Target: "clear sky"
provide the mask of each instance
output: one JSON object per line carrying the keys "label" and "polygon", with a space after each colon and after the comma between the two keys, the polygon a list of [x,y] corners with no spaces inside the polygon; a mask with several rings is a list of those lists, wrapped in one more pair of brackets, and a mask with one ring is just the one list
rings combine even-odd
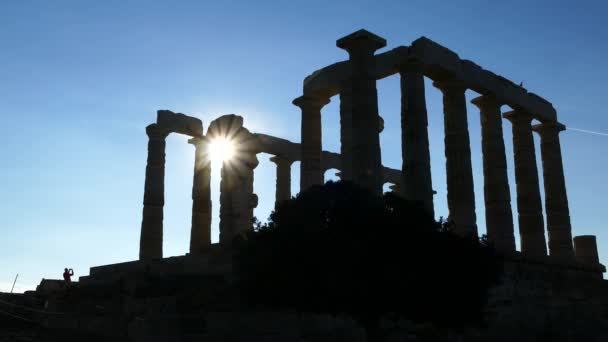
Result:
{"label": "clear sky", "polygon": [[[16,273],[20,274],[16,290],[33,289],[41,278],[60,278],[64,267],[73,267],[77,276],[88,274],[90,266],[133,260],[138,256],[147,139],[144,126],[155,121],[156,109],[169,109],[202,118],[205,126],[214,118],[227,113],[242,115],[249,130],[300,141],[300,112],[290,101],[301,95],[303,78],[317,69],[346,58],[346,52],[335,47],[335,40],[363,27],[387,39],[388,49],[407,44],[423,35],[457,52],[461,56],[508,78],[553,102],[560,121],[570,127],[608,133],[608,114],[606,110],[608,45],[607,6],[604,1],[292,1],[116,1],[3,1],[0,5],[0,123],[2,127],[0,157],[0,291],[8,291]],[[602,261],[608,264],[608,236],[605,218],[607,192],[608,136],[569,130],[560,135],[574,235],[597,234]],[[189,242],[194,149],[184,136],[171,135],[167,145],[164,255],[186,254]],[[395,76],[378,82],[380,112],[387,125],[381,137],[383,164],[396,168],[401,167],[399,78]],[[437,215],[447,216],[441,96],[426,80],[433,179]],[[485,232],[482,166],[478,109],[471,105],[468,112],[479,231]],[[255,173],[255,190],[261,201],[254,214],[266,220],[274,201],[275,170],[267,155],[259,155],[260,164]],[[339,101],[335,96],[323,112],[323,141],[325,150],[339,151]],[[512,198],[515,194],[510,123],[503,121]],[[214,236],[217,241],[217,221],[219,168],[213,172]],[[298,192],[299,164],[294,164],[292,190]],[[468,90],[468,101],[478,95]]]}

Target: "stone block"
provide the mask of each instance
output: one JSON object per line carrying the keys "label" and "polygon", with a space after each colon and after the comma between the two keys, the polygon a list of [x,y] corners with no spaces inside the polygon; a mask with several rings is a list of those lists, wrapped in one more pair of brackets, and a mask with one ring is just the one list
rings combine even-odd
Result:
{"label": "stone block", "polygon": [[308,96],[328,98],[337,94],[341,91],[341,87],[343,83],[350,76],[350,65],[348,61],[342,61],[328,66],[318,70],[305,78],[303,85],[303,94]]}
{"label": "stone block", "polygon": [[167,110],[159,110],[157,113],[157,124],[168,131],[188,135],[194,137],[201,137],[203,134],[203,130],[202,121],[197,118],[191,117],[181,113],[177,113]]}
{"label": "stone block", "polygon": [[413,42],[409,50],[409,56],[415,58],[428,67],[438,68],[441,70],[458,79],[463,79],[462,74],[461,61],[459,57],[456,53],[425,37],[421,37]]}

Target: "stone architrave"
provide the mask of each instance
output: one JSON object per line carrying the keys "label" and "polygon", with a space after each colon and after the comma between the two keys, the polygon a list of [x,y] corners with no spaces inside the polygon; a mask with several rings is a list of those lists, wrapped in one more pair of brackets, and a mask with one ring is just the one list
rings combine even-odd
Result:
{"label": "stone architrave", "polygon": [[428,134],[428,122],[425,95],[423,68],[420,63],[410,62],[402,67],[400,72],[401,80],[401,123],[402,157],[403,162],[402,171],[402,184],[399,188],[403,195],[407,199],[421,202],[429,213],[434,217],[433,195]]}
{"label": "stone architrave", "polygon": [[501,105],[493,95],[484,95],[470,101],[480,109],[480,114],[482,142],[484,185],[484,192],[486,224],[488,238],[501,253],[515,253],[515,245],[513,220],[509,185],[507,173],[507,165],[502,127],[502,117],[500,109]]}
{"label": "stone architrave", "polygon": [[143,213],[140,240],[139,260],[145,260],[160,259],[163,255],[162,245],[163,241],[163,217],[164,195],[165,152],[166,141],[165,140],[169,132],[156,124],[152,124],[146,127],[146,133],[149,137],[148,148],[143,207]]}
{"label": "stone architrave", "polygon": [[541,201],[534,143],[531,125],[532,115],[522,110],[515,110],[502,115],[512,123],[513,144],[517,198],[517,203],[519,227],[521,242],[521,250],[524,255],[536,257],[547,256],[547,251]]}
{"label": "stone architrave", "polygon": [[211,243],[211,227],[212,207],[210,186],[211,172],[211,164],[207,148],[207,141],[202,138],[193,138],[187,141],[195,146],[195,160],[192,195],[193,202],[192,209],[192,219],[190,245],[190,253],[199,253],[207,251],[210,247]]}
{"label": "stone architrave", "polygon": [[563,167],[559,136],[559,132],[566,129],[565,126],[556,122],[547,122],[533,126],[533,130],[537,132],[540,136],[541,142],[541,153],[545,194],[545,206],[547,221],[548,240],[549,252],[551,256],[570,259],[574,258],[570,217]]}
{"label": "stone architrave", "polygon": [[270,160],[276,164],[276,181],[275,204],[275,208],[284,201],[291,199],[291,166],[294,161],[290,159],[283,156],[277,156],[279,155],[270,158]]}
{"label": "stone architrave", "polygon": [[445,142],[447,193],[449,216],[449,220],[453,225],[453,231],[460,236],[477,236],[474,189],[471,162],[470,141],[469,137],[465,93],[466,87],[462,82],[454,80],[434,82],[434,86],[441,90],[443,95]]}
{"label": "stone architrave", "polygon": [[322,144],[321,117],[321,111],[322,107],[329,103],[329,99],[319,97],[301,96],[293,101],[293,104],[301,108],[302,114],[301,137],[301,148],[300,181],[300,191],[304,191],[314,185],[323,185],[323,175],[321,166]]}
{"label": "stone architrave", "polygon": [[375,64],[374,52],[386,45],[386,40],[363,29],[338,40],[335,44],[349,53],[350,74],[341,90],[347,95],[341,96],[341,101],[349,101],[342,107],[346,108],[345,113],[350,109],[352,128],[352,133],[349,137],[346,129],[347,138],[352,139],[350,153],[343,157],[343,171],[348,178],[348,168],[352,169],[352,180],[377,195],[381,195],[383,182],[379,135],[380,129],[380,121],[378,111]]}

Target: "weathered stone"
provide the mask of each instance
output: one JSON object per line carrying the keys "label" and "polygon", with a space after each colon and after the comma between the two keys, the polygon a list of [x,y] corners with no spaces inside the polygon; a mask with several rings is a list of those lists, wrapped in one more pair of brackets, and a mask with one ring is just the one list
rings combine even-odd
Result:
{"label": "weathered stone", "polygon": [[471,159],[470,145],[466,107],[465,86],[461,82],[451,81],[433,82],[434,86],[440,89],[443,94],[445,142],[447,189],[449,219],[454,225],[454,232],[462,236],[477,236],[477,231]]}
{"label": "weathered stone", "polygon": [[197,118],[191,117],[181,113],[177,113],[167,110],[159,110],[157,113],[157,125],[167,131],[188,135],[194,137],[201,137],[203,134],[203,130],[202,121]]}
{"label": "weathered stone", "polygon": [[571,224],[564,175],[560,143],[559,138],[559,132],[566,129],[562,124],[551,122],[546,122],[532,127],[532,129],[540,135],[541,141],[541,153],[543,169],[543,177],[545,193],[545,206],[547,221],[548,240],[549,251],[551,256],[570,259],[574,257],[574,252],[572,242]]}
{"label": "weathered stone", "polygon": [[275,156],[269,159],[276,164],[276,182],[275,203],[275,207],[284,201],[291,199],[291,165],[293,161],[289,159],[282,156]]}
{"label": "weathered stone", "polygon": [[192,218],[190,248],[190,253],[199,253],[207,251],[211,244],[211,223],[212,207],[210,186],[211,172],[211,162],[209,158],[208,141],[198,138],[193,138],[188,141],[195,146],[195,160],[192,195],[193,202],[192,211]]}
{"label": "weathered stone", "polygon": [[401,125],[402,161],[403,159],[401,189],[404,198],[422,203],[430,215],[434,217],[433,196],[428,131],[428,123],[424,83],[424,77],[422,67],[419,63],[412,62],[403,66],[401,73]]}
{"label": "weathered stone", "polygon": [[319,185],[323,184],[323,176],[321,166],[322,142],[321,119],[321,108],[329,102],[329,99],[323,98],[316,98],[305,96],[294,99],[293,104],[301,108],[302,112],[301,139],[301,156],[302,158],[300,166],[300,191],[304,191],[314,185]]}
{"label": "weathered stone", "polygon": [[[351,128],[347,125],[342,127],[350,137],[350,152],[343,157],[343,167],[344,177],[349,178],[348,169],[352,169],[352,180],[357,184],[368,189],[373,193],[378,195],[382,193],[382,168],[379,135],[380,130],[379,125],[377,95],[375,74],[376,70],[374,52],[378,49],[387,45],[384,39],[364,30],[360,30],[337,41],[336,45],[348,52],[351,69],[350,76],[342,88],[341,102],[346,102],[344,106],[350,114]],[[352,134],[347,133],[352,127]],[[343,113],[341,104],[341,118]]]}
{"label": "weathered stone", "polygon": [[547,255],[546,242],[544,232],[544,221],[543,217],[539,186],[539,181],[537,169],[534,142],[532,133],[531,122],[532,118],[531,114],[521,110],[515,110],[502,115],[512,123],[513,146],[515,165],[515,173],[517,193],[517,202],[519,226],[521,241],[521,251],[526,255],[537,257]]}
{"label": "weathered stone", "polygon": [[488,239],[493,243],[497,250],[503,253],[515,253],[515,246],[513,220],[510,193],[507,172],[507,165],[502,127],[502,118],[500,108],[500,104],[493,95],[485,95],[470,101],[480,109],[480,114],[482,138],[483,167],[484,181],[484,194],[486,217],[486,224]]}
{"label": "weathered stone", "polygon": [[145,182],[143,215],[140,239],[140,249],[139,256],[140,260],[157,259],[162,258],[163,222],[164,190],[164,174],[166,138],[169,132],[155,124],[152,124],[146,127],[146,132],[149,138],[148,147],[148,153]]}
{"label": "weathered stone", "polygon": [[596,237],[593,235],[574,236],[574,246],[576,258],[580,261],[586,264],[593,265],[599,265],[599,258],[597,248]]}

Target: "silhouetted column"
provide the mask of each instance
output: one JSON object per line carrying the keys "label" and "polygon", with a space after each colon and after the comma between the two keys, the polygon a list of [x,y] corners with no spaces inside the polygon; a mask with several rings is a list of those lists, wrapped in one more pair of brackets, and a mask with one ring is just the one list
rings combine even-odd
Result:
{"label": "silhouetted column", "polygon": [[340,99],[340,150],[342,166],[342,173],[341,180],[352,180],[353,176],[352,156],[353,150],[353,133],[352,110],[353,101],[352,100],[352,87],[344,87],[339,95]]}
{"label": "silhouetted column", "polygon": [[[349,53],[350,75],[343,85],[342,90],[348,96],[342,96],[340,101],[347,101],[351,104],[344,104],[350,109],[352,124],[352,150],[346,157],[342,172],[348,171],[348,167],[352,167],[352,181],[370,190],[377,195],[382,195],[382,171],[379,135],[380,129],[380,121],[378,113],[374,52],[386,45],[386,40],[363,29],[336,41],[336,45]],[[345,177],[350,176],[346,172]]]}
{"label": "silhouetted column", "polygon": [[515,246],[514,231],[510,192],[507,173],[507,165],[502,127],[502,118],[499,104],[493,95],[484,95],[470,101],[480,109],[480,115],[482,140],[484,186],[484,194],[487,232],[488,238],[500,252],[507,253],[515,252]]}
{"label": "silhouetted column", "polygon": [[148,148],[148,153],[145,182],[143,215],[140,239],[140,251],[139,256],[140,260],[160,259],[163,255],[162,247],[163,237],[163,217],[164,195],[164,182],[165,148],[166,144],[165,139],[169,133],[156,124],[152,124],[146,127],[146,133],[149,137]]}
{"label": "silhouetted column", "polygon": [[327,98],[303,96],[294,100],[293,104],[301,108],[302,112],[301,139],[301,146],[302,158],[300,166],[300,191],[303,191],[314,185],[323,185],[323,175],[321,167],[322,142],[321,119],[321,110],[323,106],[330,102]]}
{"label": "silhouetted column", "polygon": [[276,182],[275,203],[275,207],[284,201],[291,199],[291,166],[294,161],[282,156],[274,156],[269,159],[276,164]]}
{"label": "silhouetted column", "polygon": [[595,265],[599,265],[599,257],[597,248],[596,237],[593,235],[574,236],[574,249],[576,254],[576,258],[580,261],[586,264]]}
{"label": "silhouetted column", "polygon": [[236,190],[239,184],[239,179],[234,168],[229,167],[228,161],[224,161],[221,170],[220,195],[220,211],[219,234],[219,240],[221,245],[230,245],[238,229],[238,207],[235,205],[237,194]]}
{"label": "silhouetted column", "polygon": [[205,139],[193,138],[187,141],[195,146],[195,160],[192,195],[193,202],[192,211],[192,219],[190,245],[190,253],[199,253],[208,250],[211,244],[211,211],[212,207],[210,187],[211,165]]}
{"label": "silhouetted column", "polygon": [[253,210],[258,204],[258,200],[257,195],[253,193],[254,169],[258,164],[257,156],[252,153],[245,153],[237,151],[235,154],[234,160],[224,161],[221,172],[222,176],[220,186],[220,243],[226,246],[230,246],[237,235],[243,234],[253,228]]}
{"label": "silhouetted column", "polygon": [[540,194],[538,173],[537,169],[534,143],[531,126],[532,116],[527,112],[520,110],[515,110],[502,115],[512,123],[513,147],[514,153],[518,216],[522,253],[531,256],[544,256],[547,254],[546,243],[544,232],[544,222]]}
{"label": "silhouetted column", "polygon": [[440,82],[434,82],[434,86],[440,89],[443,95],[445,142],[447,192],[449,219],[454,225],[453,231],[457,234],[463,236],[477,236],[474,189],[471,162],[470,142],[469,137],[465,94],[466,88],[463,83],[455,80],[449,80]]}
{"label": "silhouetted column", "polygon": [[565,130],[565,126],[561,124],[553,122],[548,122],[533,126],[533,130],[539,134],[541,139],[541,153],[545,194],[545,206],[547,221],[548,239],[548,243],[550,255],[562,258],[573,258],[574,254],[567,194],[566,190],[560,144],[559,135],[560,131]]}
{"label": "silhouetted column", "polygon": [[402,171],[402,187],[399,187],[403,194],[404,198],[422,202],[429,213],[434,217],[432,181],[431,173],[427,115],[423,69],[420,63],[411,62],[404,66],[400,73],[401,79],[401,123],[402,157],[403,162]]}

